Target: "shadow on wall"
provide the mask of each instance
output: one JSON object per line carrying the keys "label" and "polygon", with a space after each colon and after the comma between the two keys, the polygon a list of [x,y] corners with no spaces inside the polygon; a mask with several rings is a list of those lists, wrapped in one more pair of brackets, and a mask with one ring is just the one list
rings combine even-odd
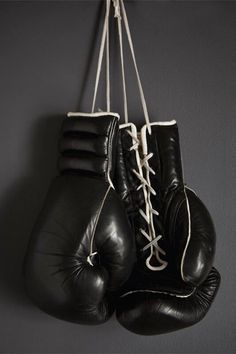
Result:
{"label": "shadow on wall", "polygon": [[21,177],[17,177],[15,183],[6,191],[1,201],[0,210],[0,227],[1,231],[0,246],[0,263],[1,295],[5,297],[7,302],[12,302],[29,303],[30,302],[25,295],[22,270],[24,256],[32,228],[43,203],[50,181],[56,175],[57,147],[60,128],[63,116],[57,115],[58,116],[40,117],[32,127],[32,132],[26,152],[29,154],[29,162],[24,175]]}
{"label": "shadow on wall", "polygon": [[[22,269],[24,257],[32,229],[38,215],[42,207],[50,182],[57,173],[57,151],[59,132],[64,115],[55,115],[53,116],[40,116],[33,125],[28,145],[24,152],[30,157],[23,176],[18,176],[15,181],[5,192],[1,200],[0,209],[0,227],[1,231],[0,244],[0,270],[1,296],[5,298],[4,302],[12,302],[28,305],[32,302],[27,298],[24,287],[23,274]],[[97,31],[104,8],[103,2],[101,1],[98,8],[90,46],[80,89],[81,93],[77,104],[77,108],[81,108],[88,79],[92,65],[91,60],[94,56],[97,41],[102,32]]]}

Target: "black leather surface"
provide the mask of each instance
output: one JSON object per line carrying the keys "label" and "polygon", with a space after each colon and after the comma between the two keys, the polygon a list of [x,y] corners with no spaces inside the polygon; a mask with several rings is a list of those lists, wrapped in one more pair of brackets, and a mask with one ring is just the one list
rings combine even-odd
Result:
{"label": "black leather surface", "polygon": [[[105,117],[66,118],[63,125],[60,148],[62,152],[65,164],[61,164],[62,175],[57,177],[53,180],[48,192],[44,206],[39,216],[32,233],[24,265],[24,274],[27,291],[34,302],[42,309],[50,314],[62,319],[84,324],[97,324],[106,321],[114,311],[114,304],[113,293],[129,278],[135,258],[135,250],[133,236],[125,210],[119,197],[107,182],[108,165],[113,164],[112,149],[116,147],[117,137],[117,118],[104,116]],[[76,164],[70,162],[68,170],[67,156],[63,153],[72,147],[72,152],[79,151],[81,155],[75,156]],[[103,163],[92,171],[88,167],[98,156],[107,161],[106,168]],[[99,149],[94,149],[93,143],[98,139],[104,143],[99,145]],[[87,258],[91,252],[98,252],[91,258],[92,266]],[[80,164],[83,153],[85,156],[84,165]],[[91,146],[88,142],[91,137]],[[71,136],[73,141],[68,141]],[[77,133],[71,135],[72,131]]]}
{"label": "black leather surface", "polygon": [[145,203],[142,189],[137,190],[140,185],[140,182],[137,178],[133,171],[134,170],[138,171],[136,155],[135,149],[131,150],[133,143],[131,136],[126,131],[131,131],[131,127],[124,127],[120,129],[119,136],[117,152],[116,166],[114,178],[114,182],[117,193],[119,194],[125,206],[125,208],[136,237],[136,241],[138,249],[145,245],[142,234],[140,236],[140,228],[146,229],[146,224],[143,219],[140,215],[139,210],[145,208]]}
{"label": "black leather surface", "polygon": [[[168,286],[158,282],[158,274],[155,283],[150,284],[147,276],[142,284],[143,291],[138,291],[128,294],[120,299],[117,309],[117,317],[120,323],[126,328],[135,333],[143,335],[150,335],[161,334],[170,332],[185,328],[198,322],[205,316],[213,301],[218,289],[220,281],[220,277],[218,271],[213,267],[207,277],[201,285],[195,288],[186,288],[185,284],[176,285],[172,278]],[[164,281],[169,283],[167,276]],[[180,297],[180,295],[187,297]]]}
{"label": "black leather surface", "polygon": [[150,181],[157,194],[156,196],[151,196],[151,201],[154,208],[160,212],[160,216],[154,216],[154,220],[156,225],[156,231],[161,233],[163,237],[160,242],[161,247],[167,251],[167,259],[170,267],[177,269],[180,274],[181,262],[182,258],[189,234],[189,219],[186,196],[188,200],[189,206],[191,228],[189,242],[184,259],[183,266],[183,272],[184,280],[198,286],[205,279],[213,264],[215,249],[215,232],[213,223],[210,215],[203,203],[194,192],[187,188],[184,191],[184,186],[180,150],[178,129],[177,124],[168,126],[153,126],[151,135],[147,134],[148,150],[154,154],[149,163],[152,168],[157,171],[155,175],[150,174]]}
{"label": "black leather surface", "polygon": [[103,115],[105,116],[91,117],[72,117],[64,120],[62,126],[61,138],[59,142],[59,150],[61,153],[58,163],[59,169],[62,173],[65,172],[70,173],[74,172],[86,174],[92,176],[105,176],[107,181],[107,177],[108,169],[110,169],[111,177],[113,173],[115,161],[114,157],[117,144],[117,126],[118,122],[117,118],[111,119],[111,116]]}
{"label": "black leather surface", "polygon": [[[120,299],[117,306],[117,318],[122,325],[134,333],[148,335],[165,333],[187,327],[199,321],[204,317],[211,305],[217,292],[220,282],[220,274],[212,267],[215,250],[215,232],[213,223],[209,213],[204,205],[194,192],[184,187],[178,131],[177,124],[169,126],[152,125],[152,135],[146,134],[148,153],[153,153],[153,157],[149,159],[149,165],[157,174],[150,174],[150,182],[157,194],[150,197],[153,208],[159,212],[159,216],[154,215],[154,222],[156,235],[162,234],[162,239],[157,243],[166,251],[166,255],[160,257],[168,261],[168,267],[161,271],[152,271],[147,268],[145,261],[149,254],[149,250],[143,252],[139,252],[136,266],[131,276],[120,292]],[[146,237],[141,237],[138,231],[141,226],[138,218],[134,215],[133,222],[135,226],[137,249],[142,248],[147,242]],[[129,180],[125,177],[128,173],[122,172],[122,181],[126,191],[130,191]],[[125,165],[129,172],[130,161]],[[153,258],[153,265],[157,264],[157,260]],[[134,158],[131,165],[135,165]],[[123,203],[127,204],[126,198]],[[117,190],[122,190],[120,186]],[[125,196],[121,192],[121,197]],[[139,193],[139,197],[143,195]]]}

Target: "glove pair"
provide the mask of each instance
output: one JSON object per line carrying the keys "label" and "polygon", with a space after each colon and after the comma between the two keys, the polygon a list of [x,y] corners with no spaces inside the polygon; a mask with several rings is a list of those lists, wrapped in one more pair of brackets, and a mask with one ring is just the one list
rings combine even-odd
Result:
{"label": "glove pair", "polygon": [[33,229],[24,264],[24,274],[27,291],[34,302],[43,310],[52,315],[62,319],[82,324],[97,324],[105,322],[116,309],[118,321],[130,331],[145,335],[165,333],[189,326],[201,320],[208,310],[216,294],[220,281],[219,273],[212,267],[215,248],[215,231],[210,215],[195,193],[184,185],[181,163],[178,130],[176,122],[152,123],[143,127],[139,136],[134,124],[130,123],[119,126],[119,118],[117,114],[100,112],[93,114],[71,114],[63,122],[59,147],[60,155],[58,164],[60,175],[54,179],[49,189],[44,206]]}

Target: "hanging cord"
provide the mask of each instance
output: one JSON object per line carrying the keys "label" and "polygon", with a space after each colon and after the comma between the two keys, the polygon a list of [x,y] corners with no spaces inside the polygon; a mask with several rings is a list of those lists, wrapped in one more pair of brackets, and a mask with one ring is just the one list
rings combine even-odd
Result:
{"label": "hanging cord", "polygon": [[[142,250],[145,251],[150,248],[150,253],[146,260],[146,265],[150,270],[157,271],[163,270],[169,263],[160,258],[160,254],[165,255],[165,251],[158,245],[158,241],[162,238],[162,235],[156,235],[153,217],[159,215],[158,211],[153,209],[151,201],[151,195],[157,195],[151,184],[149,173],[155,174],[155,172],[149,165],[148,161],[154,154],[150,152],[144,151],[144,156],[142,160],[140,157],[140,171],[132,170],[132,171],[140,181],[140,185],[137,189],[143,188],[145,200],[145,213],[141,208],[139,211],[140,215],[143,217],[147,224],[147,233],[144,229],[140,229],[141,234],[149,241]],[[115,11],[114,17],[117,18],[121,64],[124,107],[124,111],[125,123],[128,123],[128,107],[125,74],[123,46],[122,24],[121,11],[122,13],[126,32],[136,74],[141,101],[142,106],[147,127],[148,133],[151,134],[151,127],[143,90],[137,66],[129,25],[123,0],[112,0]],[[94,111],[100,77],[103,58],[104,57],[105,43],[106,45],[106,86],[107,112],[110,112],[110,72],[109,49],[109,17],[111,0],[106,0],[106,12],[99,54],[92,108],[92,114]],[[139,154],[138,150],[140,145],[140,142],[137,136],[127,129],[127,131],[132,138],[134,143],[130,150],[135,150]],[[153,256],[154,256],[160,265],[158,266],[153,266],[150,262]],[[146,175],[144,178],[142,171],[144,167],[146,171]]]}
{"label": "hanging cord", "polygon": [[[155,171],[150,167],[148,161],[153,157],[153,153],[145,151],[142,160],[139,155],[140,163],[140,170],[136,171],[134,168],[132,171],[140,181],[140,185],[137,189],[138,191],[141,187],[143,190],[145,201],[145,212],[141,208],[139,211],[140,215],[145,221],[147,225],[147,231],[141,228],[140,231],[142,235],[146,238],[148,242],[142,250],[143,251],[150,249],[150,253],[146,260],[146,266],[153,271],[160,271],[166,268],[169,263],[161,259],[160,255],[166,255],[165,251],[158,245],[158,241],[162,238],[162,235],[156,235],[154,224],[154,216],[159,216],[159,213],[152,206],[151,199],[151,195],[156,195],[156,192],[151,185],[150,177],[150,173],[155,175]],[[129,45],[137,78],[141,102],[147,127],[148,133],[151,134],[151,127],[144,94],[139,73],[135,56],[133,44],[125,8],[123,0],[112,0],[115,8],[115,16],[117,19],[120,49],[120,53],[122,72],[123,91],[124,101],[124,106],[125,122],[128,123],[128,118],[127,99],[123,50],[123,44],[121,20],[121,8]],[[140,145],[140,142],[136,135],[127,129],[127,132],[133,140],[133,144],[130,149],[130,151],[135,150],[139,154],[138,150]],[[154,256],[160,265],[152,265],[151,261]],[[144,178],[142,171],[144,167],[146,171],[146,175]]]}
{"label": "hanging cord", "polygon": [[[127,16],[126,11],[123,0],[112,0],[115,11],[114,17],[117,18],[119,41],[120,50],[120,54],[122,73],[123,98],[124,102],[124,117],[125,123],[128,123],[128,106],[126,84],[124,63],[123,44],[122,27],[121,23],[122,19],[121,12],[122,14],[125,28],[136,74],[138,85],[141,101],[142,106],[147,127],[149,134],[151,134],[151,127],[145,98],[138,69],[131,35]],[[110,12],[111,0],[106,0],[106,11],[101,42],[99,53],[96,76],[91,112],[94,113],[97,95],[98,87],[100,79],[105,46],[106,44],[106,98],[107,112],[110,112],[110,69],[109,46],[109,18]]]}
{"label": "hanging cord", "polygon": [[130,30],[127,16],[125,7],[124,2],[123,0],[117,0],[117,2],[121,1],[120,2],[123,18],[125,28],[132,57],[135,70],[138,83],[138,85],[141,101],[142,106],[147,127],[149,134],[151,134],[151,128],[149,116],[148,112],[145,98],[144,93],[141,82],[139,71],[137,65],[134,49],[132,38]]}
{"label": "hanging cord", "polygon": [[115,9],[115,13],[114,17],[117,18],[118,33],[119,37],[120,57],[121,62],[122,80],[123,93],[124,111],[124,117],[125,123],[128,123],[128,109],[127,94],[126,87],[125,70],[124,63],[123,44],[122,28],[121,21],[122,21],[121,14],[120,5],[119,0],[113,0],[113,4]]}
{"label": "hanging cord", "polygon": [[96,77],[95,81],[93,98],[91,112],[94,113],[97,95],[98,87],[100,79],[102,65],[104,53],[105,45],[106,43],[106,98],[107,112],[110,112],[110,70],[109,49],[109,20],[110,8],[111,0],[106,0],[106,10],[104,23],[103,28],[102,36],[99,53],[97,68]]}

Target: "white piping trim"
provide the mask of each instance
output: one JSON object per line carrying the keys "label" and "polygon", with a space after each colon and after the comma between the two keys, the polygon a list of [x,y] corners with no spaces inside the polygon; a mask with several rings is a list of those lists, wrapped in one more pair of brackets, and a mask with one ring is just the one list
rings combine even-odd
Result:
{"label": "white piping trim", "polygon": [[175,125],[177,123],[176,120],[173,120],[169,121],[161,121],[150,123],[151,126],[159,125],[160,126],[166,126]]}
{"label": "white piping trim", "polygon": [[110,112],[98,112],[92,113],[76,112],[68,112],[67,115],[67,117],[75,117],[79,116],[84,117],[89,117],[89,116],[93,117],[104,116],[108,116],[110,115],[118,118],[119,119],[120,119],[120,115],[118,113]]}
{"label": "white piping trim", "polygon": [[182,257],[181,262],[181,276],[183,280],[184,282],[185,280],[185,278],[183,272],[184,259],[185,259],[187,249],[190,241],[191,235],[191,216],[189,202],[185,188],[184,187],[184,192],[186,200],[187,211],[188,215],[188,235],[186,243]]}
{"label": "white piping trim", "polygon": [[[134,127],[133,129],[135,129],[137,133],[136,125],[135,127],[134,123],[124,123],[119,125],[119,129],[121,129],[131,127],[132,124]],[[132,131],[132,128],[131,129]]]}
{"label": "white piping trim", "polygon": [[[141,136],[143,151],[144,154],[147,154],[148,152],[146,137],[146,131],[148,128],[148,126],[146,125],[144,125],[141,130]],[[172,120],[170,121],[166,121],[160,122],[162,121],[151,123],[150,122],[150,126],[171,126],[177,124],[176,120]]]}
{"label": "white piping trim", "polygon": [[106,192],[99,209],[98,212],[95,223],[93,230],[93,232],[90,243],[90,252],[88,256],[87,257],[87,261],[92,267],[93,265],[91,260],[91,256],[98,253],[97,252],[93,252],[93,245],[96,229],[97,229],[98,221],[100,217],[103,207],[109,192],[111,188],[111,186],[109,186]]}
{"label": "white piping trim", "polygon": [[113,188],[115,191],[115,188],[110,177],[110,173],[109,172],[111,171],[109,171],[107,177],[109,183],[112,189]]}
{"label": "white piping trim", "polygon": [[153,290],[138,290],[130,291],[122,295],[121,294],[121,298],[134,293],[143,293],[141,292],[148,293],[154,293],[168,295],[175,297],[182,298],[187,298],[194,294],[194,293],[196,289],[195,287],[189,294],[184,295],[180,295],[172,293],[161,291],[155,290],[157,291]]}
{"label": "white piping trim", "polygon": [[196,190],[194,190],[188,186],[187,185],[187,189],[191,191],[197,196],[197,193],[194,191]]}

